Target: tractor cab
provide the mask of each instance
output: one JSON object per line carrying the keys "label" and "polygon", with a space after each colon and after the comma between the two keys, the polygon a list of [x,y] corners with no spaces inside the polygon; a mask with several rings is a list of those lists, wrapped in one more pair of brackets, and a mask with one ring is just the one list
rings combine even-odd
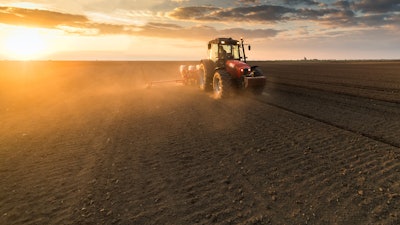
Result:
{"label": "tractor cab", "polygon": [[[245,61],[245,55],[243,45],[243,40],[242,42],[235,40],[231,38],[219,38],[209,41],[208,46],[208,56],[210,60],[211,60],[218,65],[221,66],[225,64],[226,60],[234,60]],[[241,53],[242,50],[243,56]]]}

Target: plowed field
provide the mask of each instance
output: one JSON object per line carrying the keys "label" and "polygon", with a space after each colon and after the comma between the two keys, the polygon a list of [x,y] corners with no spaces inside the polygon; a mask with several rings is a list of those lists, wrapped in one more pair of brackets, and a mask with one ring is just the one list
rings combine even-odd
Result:
{"label": "plowed field", "polygon": [[2,61],[0,68],[0,224],[400,224],[400,61],[298,62],[256,62],[268,77],[267,86],[261,97],[245,93],[226,99],[216,100],[195,88],[177,84],[161,85],[146,90],[145,85],[147,81],[179,78],[178,69],[180,62],[12,62]]}

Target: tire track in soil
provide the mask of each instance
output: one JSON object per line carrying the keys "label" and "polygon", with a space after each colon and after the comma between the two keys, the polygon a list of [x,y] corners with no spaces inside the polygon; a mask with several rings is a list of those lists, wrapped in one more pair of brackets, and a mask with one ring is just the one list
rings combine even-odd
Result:
{"label": "tire track in soil", "polygon": [[[10,133],[4,133],[1,143],[2,154],[8,157],[1,157],[2,161],[0,167],[11,169],[2,174],[1,184],[2,190],[0,196],[1,213],[0,224],[44,224],[71,223],[70,216],[76,209],[72,206],[79,201],[80,192],[84,189],[85,183],[81,180],[86,180],[91,167],[94,163],[86,149],[94,151],[102,145],[102,137],[96,137],[92,129],[98,126],[98,122],[82,116],[84,112],[77,110],[68,110],[68,104],[62,101],[55,105],[46,105],[46,111],[37,111],[31,110],[29,115],[36,120],[31,122],[30,117],[25,117],[22,111],[13,114],[14,126]],[[82,95],[80,100],[73,99],[86,105],[87,97]],[[43,106],[44,102],[37,102],[38,105]],[[15,202],[20,203],[15,207]],[[107,123],[104,119],[102,123]]]}
{"label": "tire track in soil", "polygon": [[[220,143],[222,127],[231,130],[233,125],[229,122],[221,121],[219,116],[208,121],[201,119],[196,121],[192,118],[210,117],[209,104],[215,105],[222,115],[226,115],[226,106],[196,91],[190,94],[191,100],[182,98],[174,91],[167,91],[175,94],[164,97],[155,96],[160,99],[150,99],[157,104],[163,102],[159,108],[140,105],[144,111],[162,111],[168,113],[164,115],[156,114],[157,118],[142,118],[138,121],[129,121],[136,116],[128,116],[115,124],[124,124],[118,129],[123,136],[115,136],[115,146],[108,149],[104,157],[109,161],[108,165],[98,165],[101,169],[97,174],[95,191],[99,192],[93,197],[102,207],[94,207],[90,209],[93,221],[101,221],[105,223],[123,223],[128,222],[157,224],[172,221],[176,223],[224,223],[245,221],[252,217],[253,213],[250,206],[244,206],[240,199],[242,194],[243,178],[239,179],[239,184],[226,178],[230,176],[230,172],[219,166],[220,157],[230,153],[225,149],[226,141],[223,137]],[[134,138],[141,141],[128,148],[124,147],[128,139]],[[119,184],[112,184],[113,188],[107,188],[107,181],[102,174],[108,174],[110,179]],[[160,130],[154,134],[154,125],[171,128],[166,131]],[[201,103],[200,112],[193,110],[188,113],[185,108],[192,108],[197,110],[199,102],[207,102]],[[106,201],[99,195],[110,192],[109,197]],[[113,164],[117,168],[128,168],[121,171],[113,172]],[[254,198],[253,203],[258,201],[258,205],[263,205],[262,199]],[[194,140],[192,135],[197,133],[205,136],[197,136],[198,141]],[[129,163],[124,159],[128,156],[133,161]],[[125,157],[120,159],[115,150]],[[107,190],[99,190],[99,186],[104,186]],[[129,134],[128,127],[131,132],[135,132],[134,136]],[[185,127],[189,127],[192,131],[188,133]],[[112,190],[119,190],[113,195]],[[105,212],[102,217],[98,212]],[[259,222],[262,218],[255,217]],[[180,105],[185,105],[182,111]],[[237,206],[227,208],[232,204]],[[141,132],[137,131],[140,126]],[[231,121],[228,115],[227,120]]]}
{"label": "tire track in soil", "polygon": [[[398,185],[393,185],[393,180],[399,179],[399,166],[400,166],[398,154],[400,145],[397,141],[397,135],[392,135],[398,131],[398,125],[396,129],[396,119],[391,123],[389,119],[379,126],[389,128],[385,133],[374,132],[372,129],[363,132],[363,128],[358,127],[353,124],[341,124],[337,121],[324,118],[318,114],[305,110],[300,110],[292,105],[283,106],[278,103],[271,102],[271,97],[268,101],[263,100],[264,103],[298,115],[356,134],[393,147],[393,149],[383,153],[372,148],[364,152],[361,148],[357,151],[351,151],[345,150],[340,154],[348,154],[341,159],[341,163],[347,167],[342,169],[341,175],[346,176],[350,171],[359,173],[361,177],[355,180],[358,182],[352,185],[358,189],[357,194],[361,196],[368,192],[376,193],[380,191],[381,194],[367,200],[360,200],[356,197],[346,199],[344,207],[348,207],[356,202],[359,206],[364,204],[365,211],[370,211],[374,216],[374,221],[383,221],[390,224],[394,221],[398,221],[398,214],[394,209],[399,209],[399,203],[397,199],[394,205],[389,206],[394,196],[398,197]],[[362,94],[350,94],[340,91],[333,91],[328,88],[318,87],[319,88],[308,87],[308,81],[303,85],[297,85],[273,82],[273,90],[280,92],[284,92],[298,96],[308,96],[309,102],[313,102],[317,99],[322,99],[326,101],[321,105],[327,105],[333,102],[340,103],[335,106],[340,109],[341,104],[345,108],[350,108],[342,102],[351,102],[347,96],[356,99],[361,100],[364,104],[356,102],[355,111],[363,111],[373,115],[377,110],[383,113],[379,116],[390,114],[392,119],[396,118],[400,113],[397,106],[389,104],[394,101],[372,97],[375,100],[381,100],[372,102],[369,98],[371,105],[362,99],[366,97]],[[361,190],[366,179],[372,179],[375,188],[370,188],[365,191]],[[338,185],[325,186],[326,191],[321,191],[327,193],[336,190]],[[351,156],[356,163],[342,161]],[[363,121],[374,121],[374,116],[370,116],[369,119]],[[388,162],[394,165],[391,167],[385,166]],[[333,98],[329,92],[335,93],[335,94]],[[367,128],[374,126],[368,123]],[[285,86],[289,88],[281,88],[278,86]],[[386,190],[391,193],[383,194]],[[292,103],[297,99],[294,96]],[[390,186],[390,188],[382,188],[385,186]],[[331,100],[337,98],[336,102]],[[374,206],[373,203],[380,202]],[[369,112],[364,110],[369,108]],[[315,95],[318,91],[319,95]],[[319,174],[314,172],[313,174]]]}
{"label": "tire track in soil", "polygon": [[351,63],[343,62],[328,62],[314,63],[310,62],[284,63],[268,63],[262,67],[269,73],[268,78],[270,82],[276,82],[296,86],[305,86],[309,88],[320,89],[327,91],[340,92],[344,94],[348,94],[373,98],[378,98],[382,100],[398,100],[400,88],[400,81],[398,72],[400,67],[399,61],[394,61],[390,62],[376,62],[372,63],[364,62],[355,62]]}
{"label": "tire track in soil", "polygon": [[[186,223],[207,223],[211,222],[228,223],[232,222],[255,223],[267,222],[276,223],[284,223],[296,221],[308,222],[315,221],[332,221],[360,223],[364,221],[374,221],[354,203],[362,204],[358,194],[359,184],[347,182],[354,179],[359,175],[354,170],[345,182],[338,183],[339,172],[342,168],[335,163],[331,163],[329,158],[325,158],[323,163],[319,162],[323,153],[310,161],[308,152],[305,157],[304,151],[310,151],[309,143],[317,143],[317,150],[311,149],[317,152],[329,138],[323,136],[319,141],[309,137],[305,142],[301,143],[304,139],[301,131],[288,128],[282,130],[282,126],[297,123],[304,123],[304,118],[296,116],[289,116],[289,124],[285,114],[284,121],[275,122],[278,127],[267,127],[281,134],[268,137],[268,143],[273,138],[282,140],[282,135],[286,136],[283,141],[288,141],[287,151],[282,151],[282,143],[275,144],[280,152],[274,155],[278,162],[273,163],[275,171],[268,173],[270,166],[263,164],[267,162],[254,157],[254,152],[270,152],[264,142],[255,143],[231,141],[232,145],[238,144],[236,148],[221,149],[215,148],[208,149],[200,154],[194,154],[193,150],[183,149],[190,156],[182,156],[181,166],[176,165],[176,149],[172,150],[172,156],[171,161],[165,160],[169,154],[158,152],[161,156],[143,154],[141,174],[146,174],[142,180],[150,178],[161,181],[153,183],[149,181],[142,190],[155,190],[138,198],[142,205],[148,205],[143,211],[135,213],[131,218],[138,222],[182,221]],[[208,176],[214,177],[220,171],[213,166],[209,169],[200,163],[204,163],[210,166],[210,160],[226,168],[220,172],[227,175],[222,183],[228,184],[228,191],[222,190],[219,184],[214,182],[215,178],[208,179]],[[261,106],[252,113],[237,110],[234,115],[248,115],[242,120],[249,121],[253,118],[265,119],[267,124],[273,124],[270,118],[266,118],[259,112],[265,112],[265,106]],[[264,132],[265,127],[252,123],[248,126],[240,126],[243,130],[227,132],[237,138],[244,133],[256,134],[252,139],[257,139],[258,133],[254,131],[254,126]],[[366,143],[358,137],[349,140],[347,131],[342,136],[345,147],[358,142],[358,146],[345,150],[355,153]],[[169,149],[169,145],[177,147],[181,141],[169,141],[178,135],[172,134],[155,146],[163,146],[162,150]],[[337,216],[334,220],[325,213],[331,209],[335,209],[340,202],[347,210],[336,210]],[[318,172],[329,170],[322,176],[312,176],[316,173],[309,165],[315,166]],[[166,197],[168,202],[173,201],[173,205],[166,203],[169,207],[161,207],[161,203]],[[254,171],[265,170],[266,177],[259,177]],[[326,207],[318,207],[322,198],[326,202],[331,203]],[[304,194],[304,189],[316,194],[317,198]],[[323,150],[328,150],[337,144],[332,142]],[[170,179],[164,180],[172,174],[175,174],[175,182]],[[228,110],[233,108],[223,104],[222,110]],[[179,195],[186,193],[183,198],[187,201],[181,201],[182,197],[170,197]],[[331,155],[342,160],[344,156],[338,157],[336,152]],[[201,126],[213,127],[212,123],[206,123]],[[297,137],[297,143],[292,141],[291,137]],[[321,127],[320,122],[316,121],[316,127]],[[149,163],[144,159],[148,157],[152,158]],[[352,209],[355,213],[348,213],[347,209]],[[167,181],[172,182],[171,186],[165,185]],[[199,164],[193,163],[193,160],[200,160]],[[178,190],[183,187],[182,193],[172,190]],[[151,205],[156,203],[160,205],[158,208]],[[337,133],[337,128],[333,127],[333,133]],[[157,168],[172,168],[169,170],[162,170]],[[173,215],[187,215],[177,218]],[[229,199],[233,201],[224,202],[223,199]],[[167,195],[164,189],[171,190]],[[209,152],[218,153],[217,157]],[[239,107],[235,101],[235,110]],[[247,146],[256,146],[248,150]],[[262,180],[271,180],[263,184]],[[224,197],[219,197],[222,193],[226,193]],[[193,114],[189,114],[188,119],[192,118]],[[299,180],[303,179],[303,183],[299,184]],[[280,109],[276,114],[282,114]],[[188,202],[194,207],[188,207]],[[247,104],[254,105],[253,101]],[[188,167],[194,170],[187,171]],[[306,178],[308,174],[311,179]],[[199,142],[204,143],[205,139]],[[166,171],[164,175],[161,171]],[[288,184],[297,184],[293,186]]]}
{"label": "tire track in soil", "polygon": [[[317,115],[312,115],[316,113],[307,111],[303,112],[297,109],[293,109],[293,106],[285,106],[281,104],[272,102],[274,101],[263,99],[264,100],[258,99],[259,102],[270,105],[295,114],[324,123],[328,125],[332,126],[375,140],[400,149],[400,142],[398,142],[397,135],[393,135],[393,133],[386,134],[387,137],[383,137],[379,135],[374,134],[374,130],[368,131],[364,131],[359,128],[355,128],[351,127],[351,124],[342,124],[336,121],[332,121],[328,119],[325,119]],[[278,90],[281,92],[289,93],[289,95],[302,95],[306,98],[313,99],[321,99],[321,102],[325,100],[332,101],[331,99],[325,97],[326,93],[331,92],[322,89],[318,89],[318,93],[323,93],[319,95],[310,91],[312,90],[317,90],[312,88],[301,86],[295,86],[300,89],[292,89],[292,91],[285,91],[285,89],[281,89],[278,87],[274,86],[274,90]],[[397,120],[389,121],[388,122],[386,118],[383,123],[377,126],[383,127],[387,127],[394,126],[399,127]],[[385,113],[396,114],[391,116],[392,117],[400,115],[400,111],[398,110],[394,111],[390,109],[386,111],[382,111]],[[381,111],[381,109],[377,109],[377,106],[366,106],[370,108],[375,111],[376,110]],[[346,96],[341,93],[333,93],[339,97],[335,99],[343,99],[339,96]],[[376,105],[383,105],[379,99],[373,99],[377,101]],[[396,109],[395,106],[389,105],[390,106],[385,105],[385,107]],[[278,84],[285,86],[294,87],[293,85],[283,84]],[[362,96],[352,95],[352,97],[365,98]],[[343,104],[345,101],[336,100],[333,102],[340,102]],[[374,105],[374,103],[371,104],[371,99],[369,99],[369,104]],[[304,96],[303,93],[308,93]],[[300,92],[301,88],[304,90]],[[390,128],[393,130],[397,128]],[[357,100],[351,100],[355,102]]]}
{"label": "tire track in soil", "polygon": [[[313,81],[313,82],[308,81],[304,84],[300,84],[303,82],[297,82],[300,80],[296,80],[295,84],[288,82],[288,83],[281,80],[279,82],[275,81],[271,81],[269,82],[278,85],[282,85],[290,87],[299,88],[305,88],[311,90],[330,92],[337,94],[347,95],[353,97],[359,97],[381,101],[391,103],[400,104],[400,100],[398,100],[399,92],[400,94],[400,89],[396,88],[379,88],[364,86],[360,86],[349,84],[337,84],[329,82],[317,82]],[[289,79],[283,79],[287,81]]]}
{"label": "tire track in soil", "polygon": [[[282,194],[275,190],[280,190],[292,200],[293,205],[287,205],[281,208],[292,209],[292,216],[298,218],[291,218],[287,215],[282,217],[287,219],[285,223],[291,223],[295,221],[302,221],[306,223],[319,223],[323,222],[334,223],[350,223],[354,224],[373,223],[380,221],[391,224],[399,220],[399,215],[396,211],[400,205],[397,196],[399,186],[390,180],[399,178],[399,148],[371,139],[350,131],[307,117],[285,110],[288,113],[305,118],[305,121],[310,120],[317,124],[325,123],[314,130],[321,130],[321,126],[331,130],[331,138],[325,135],[322,139],[315,141],[306,140],[301,149],[293,149],[279,153],[280,157],[276,158],[278,166],[272,169],[272,180],[281,180],[285,183],[284,187],[276,188],[271,193],[279,193],[278,200]],[[394,163],[393,168],[389,169],[388,176],[381,176],[383,167],[387,162]],[[308,189],[313,196],[296,195],[296,191]],[[336,213],[334,217],[325,213],[330,209]],[[249,165],[257,165],[258,161],[254,160]],[[254,110],[260,120],[259,110]],[[370,166],[374,162],[381,167]],[[289,177],[279,179],[284,174]],[[354,210],[354,213],[350,213],[346,210]],[[251,100],[259,102],[259,98]],[[294,143],[294,146],[300,145],[300,143]],[[333,139],[339,141],[334,144]],[[386,203],[392,200],[391,205]],[[256,173],[251,178],[260,174]],[[263,165],[262,169],[268,167]],[[309,126],[305,130],[310,130]],[[312,136],[311,140],[316,138]],[[382,193],[387,191],[391,193]],[[290,174],[294,174],[291,178]],[[286,184],[294,184],[289,186]]]}
{"label": "tire track in soil", "polygon": [[[383,154],[376,150],[371,153],[370,151],[361,151],[355,152],[354,159],[355,163],[350,163],[348,168],[343,168],[342,175],[347,175],[349,170],[358,172],[361,176],[357,180],[356,188],[362,186],[368,178],[374,181],[375,186],[380,188],[370,188],[366,190],[373,193],[380,191],[381,195],[376,196],[371,200],[360,200],[356,198],[348,198],[345,204],[345,208],[357,201],[359,205],[364,205],[364,209],[371,212],[374,216],[375,221],[379,221],[390,224],[397,220],[398,222],[398,213],[394,212],[393,208],[398,210],[399,206],[398,198],[392,206],[392,200],[398,197],[398,185],[393,181],[399,179],[399,175],[400,166],[398,154],[400,145],[397,141],[397,135],[393,135],[393,131],[399,129],[389,121],[380,125],[381,126],[387,125],[389,135],[385,134],[386,138],[375,134],[371,130],[366,132],[357,130],[357,127],[350,128],[352,124],[340,125],[336,122],[327,121],[326,119],[321,119],[311,113],[298,112],[298,111],[272,103],[267,101],[268,104],[299,115],[360,135],[391,146],[396,150],[390,150],[383,161]],[[374,103],[370,105],[364,105],[360,108],[367,108],[373,112],[369,111],[368,114],[374,114],[374,111],[381,111],[384,116],[388,113],[398,117],[400,113],[395,105],[390,104],[392,101],[385,98],[377,98],[373,97]],[[279,85],[298,88],[288,92],[302,95],[302,93],[297,91],[301,89],[308,93],[307,96],[311,96],[310,99],[315,98],[326,98],[326,92],[333,92],[320,87],[318,88],[281,83]],[[345,93],[338,91],[332,91],[343,99],[335,102],[342,103],[347,101],[346,96],[357,97],[354,99],[366,97],[363,95],[357,95]],[[314,98],[312,90],[318,90],[322,95]],[[327,192],[336,190],[336,186],[331,186],[327,188]],[[364,195],[365,191],[361,190],[357,192],[360,195]],[[372,202],[379,202],[380,204],[373,206]],[[365,167],[369,168],[370,170],[365,171]],[[375,171],[374,175],[369,171]],[[387,163],[393,166],[386,166]],[[362,176],[363,172],[367,175]],[[283,90],[279,88],[275,90]],[[362,160],[359,158],[365,158]]]}
{"label": "tire track in soil", "polygon": [[[381,172],[375,168],[369,166],[375,157],[378,159],[393,154],[398,156],[398,148],[394,146],[388,146],[384,143],[380,143],[367,137],[361,138],[359,134],[333,126],[327,125],[335,130],[332,138],[339,139],[347,139],[347,136],[353,136],[353,139],[348,140],[346,145],[341,149],[334,144],[330,138],[324,137],[316,141],[317,144],[325,145],[324,142],[331,142],[330,147],[323,147],[324,153],[318,155],[316,159],[309,161],[308,155],[312,154],[315,150],[307,145],[300,153],[291,149],[291,151],[279,153],[283,156],[278,164],[282,166],[280,174],[291,174],[296,168],[300,168],[298,174],[295,173],[293,183],[297,183],[301,173],[309,174],[310,178],[305,179],[303,175],[303,185],[300,187],[296,186],[283,188],[273,188],[267,192],[275,199],[276,190],[287,190],[286,193],[294,193],[298,190],[304,190],[315,185],[316,192],[319,196],[316,205],[320,204],[319,200],[324,196],[328,196],[326,201],[330,204],[337,205],[344,205],[344,209],[355,208],[356,213],[352,214],[344,210],[337,210],[334,221],[329,215],[323,216],[315,221],[330,222],[340,222],[363,223],[363,221],[379,221],[384,217],[388,223],[398,220],[398,214],[395,212],[398,207],[398,201],[392,206],[388,207],[380,212],[385,212],[380,214],[378,210],[372,211],[373,218],[367,216],[374,204],[379,205],[375,208],[385,208],[387,198],[392,199],[393,194],[389,195],[375,194],[375,192],[382,192],[383,186],[387,185],[389,178],[383,178],[377,182],[370,183],[364,187],[363,184],[365,178],[355,179],[361,174],[365,172],[374,181],[374,177],[370,174],[376,175]],[[325,212],[324,208],[315,211],[311,210],[298,209],[293,211],[293,216],[302,214],[305,219],[303,222],[308,222],[317,217],[319,211]],[[389,160],[399,166],[397,158],[390,157],[378,162],[382,164]],[[366,201],[363,197],[367,191],[371,191],[372,199]],[[392,185],[388,190],[395,194],[399,189],[396,185]],[[294,205],[299,204],[303,204],[308,205],[305,199],[293,201]],[[258,115],[252,118],[258,118],[258,122],[264,118],[256,113],[249,113]],[[331,159],[339,162],[336,166],[332,167]],[[389,174],[398,174],[398,169],[389,171]],[[356,163],[349,160],[350,156],[357,158]],[[312,166],[316,164],[321,164],[313,171]],[[313,120],[318,124],[322,123],[311,118],[306,118]],[[324,159],[325,163],[319,163],[320,159]],[[253,165],[257,164],[257,160],[249,164]],[[292,217],[285,222],[293,222]],[[254,112],[259,112],[266,111],[256,109]],[[300,134],[299,141],[305,137]],[[290,205],[282,208],[291,209]],[[315,142],[313,136],[311,144]],[[335,133],[344,133],[339,136]],[[327,159],[324,154],[328,154]],[[347,176],[344,180],[342,176]],[[309,142],[310,138],[306,136]],[[310,213],[304,213],[303,210]],[[260,168],[268,168],[264,166]],[[287,218],[287,215],[282,217]],[[301,117],[304,116],[296,114]]]}

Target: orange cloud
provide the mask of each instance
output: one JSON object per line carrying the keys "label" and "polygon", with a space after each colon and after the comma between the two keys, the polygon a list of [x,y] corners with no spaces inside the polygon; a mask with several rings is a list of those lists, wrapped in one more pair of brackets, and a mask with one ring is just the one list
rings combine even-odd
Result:
{"label": "orange cloud", "polygon": [[68,14],[51,11],[44,10],[30,9],[10,7],[0,7],[0,23],[14,25],[32,26],[48,28],[55,28],[60,25],[73,26],[89,22],[89,21],[85,16],[79,15]]}

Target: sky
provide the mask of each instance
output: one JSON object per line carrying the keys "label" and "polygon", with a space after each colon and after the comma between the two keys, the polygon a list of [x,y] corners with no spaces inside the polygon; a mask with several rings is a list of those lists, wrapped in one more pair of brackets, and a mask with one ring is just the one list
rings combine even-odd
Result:
{"label": "sky", "polygon": [[199,60],[206,57],[208,41],[218,37],[244,38],[245,42],[252,45],[251,51],[246,54],[250,60],[283,60],[316,59],[324,60],[337,59],[400,59],[400,0],[353,0],[349,1],[337,0],[243,0],[30,0],[2,0],[0,4],[0,60]]}

